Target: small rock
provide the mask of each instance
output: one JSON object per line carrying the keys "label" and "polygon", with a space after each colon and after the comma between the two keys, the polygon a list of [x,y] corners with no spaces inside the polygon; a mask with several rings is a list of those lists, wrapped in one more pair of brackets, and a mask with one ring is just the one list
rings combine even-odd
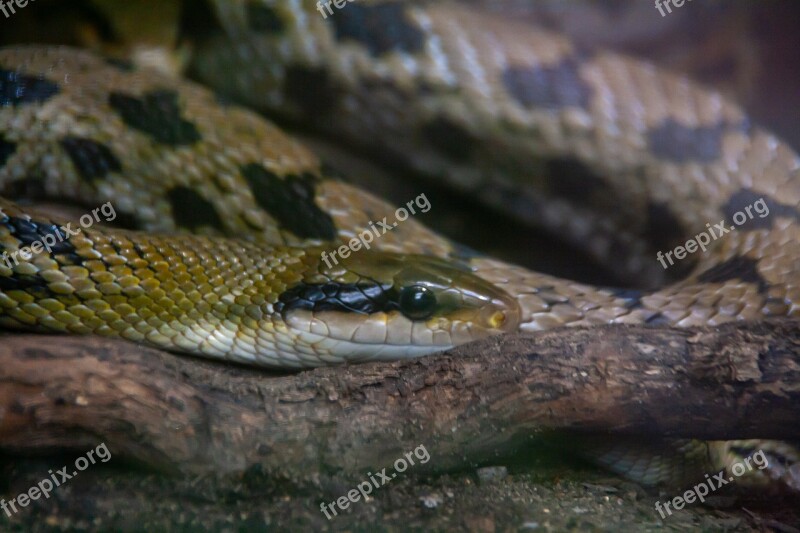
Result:
{"label": "small rock", "polygon": [[420,496],[420,500],[425,507],[432,509],[438,507],[443,501],[441,497],[437,494],[432,494],[428,495]]}
{"label": "small rock", "polygon": [[526,522],[522,524],[521,529],[537,529],[540,527],[539,526],[538,522]]}
{"label": "small rock", "polygon": [[499,481],[505,479],[508,474],[507,468],[503,466],[497,466],[493,467],[485,467],[477,469],[477,474],[478,478],[481,483],[489,483]]}

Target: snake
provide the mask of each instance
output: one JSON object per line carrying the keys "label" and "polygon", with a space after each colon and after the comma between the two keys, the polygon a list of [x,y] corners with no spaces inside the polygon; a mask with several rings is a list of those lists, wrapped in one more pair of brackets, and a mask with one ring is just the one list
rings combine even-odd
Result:
{"label": "snake", "polygon": [[[786,143],[751,121],[741,107],[714,91],[648,63],[611,52],[581,50],[560,34],[532,28],[452,2],[346,2],[326,16],[309,0],[217,0],[210,5],[214,21],[194,43],[193,76],[212,87],[70,47],[25,45],[0,48],[0,186],[5,196],[59,198],[93,210],[95,223],[78,226],[16,201],[0,198],[0,327],[118,337],[164,349],[250,365],[290,369],[421,356],[497,334],[614,323],[685,327],[800,315],[800,156]],[[368,249],[354,250],[358,237],[396,214],[396,207],[334,173],[313,152],[251,108],[309,124],[443,181],[573,242],[643,286],[642,290],[596,286],[537,272],[474,252],[445,238],[412,217],[375,236]],[[664,461],[656,466],[614,452],[596,456],[605,465],[653,483],[664,482],[677,467]],[[772,443],[772,477],[798,489],[797,452],[788,443]],[[681,261],[674,247],[722,220],[719,237]],[[702,460],[725,466],[741,443],[702,443]],[[112,205],[116,227],[100,222],[99,205]],[[332,263],[324,258],[344,245],[353,249]],[[654,251],[674,251],[667,269]],[[748,221],[734,228],[730,221],[749,211]],[[679,457],[686,464],[691,453],[682,448]]]}

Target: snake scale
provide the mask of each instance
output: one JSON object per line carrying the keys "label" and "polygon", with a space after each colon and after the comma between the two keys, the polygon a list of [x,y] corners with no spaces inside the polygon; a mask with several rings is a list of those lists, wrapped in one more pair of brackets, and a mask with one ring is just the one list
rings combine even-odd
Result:
{"label": "snake scale", "polygon": [[[579,50],[561,35],[540,31],[448,2],[353,2],[324,19],[312,1],[215,1],[213,14],[221,24],[198,39],[194,73],[226,96],[285,117],[304,120],[353,142],[387,153],[515,214],[522,222],[534,221],[585,247],[587,252],[652,288],[628,291],[593,286],[538,273],[464,250],[411,218],[332,267],[321,256],[396,209],[366,191],[332,177],[312,152],[256,114],[195,84],[69,48],[24,46],[0,49],[0,185],[5,192],[34,191],[93,207],[109,201],[136,232],[97,225],[17,264],[0,264],[0,324],[6,327],[116,336],[173,350],[256,365],[301,368],[352,361],[419,356],[497,333],[608,323],[641,323],[692,326],[800,314],[800,158],[787,144],[749,121],[743,110],[718,94],[642,62],[607,52]],[[10,254],[54,234],[63,223],[1,199],[0,244]],[[770,213],[727,233],[670,270],[662,269],[654,255],[760,201]],[[730,445],[712,443],[709,455],[725,456]],[[793,449],[775,442],[788,461],[798,461]],[[669,476],[662,470],[641,477],[657,482]]]}

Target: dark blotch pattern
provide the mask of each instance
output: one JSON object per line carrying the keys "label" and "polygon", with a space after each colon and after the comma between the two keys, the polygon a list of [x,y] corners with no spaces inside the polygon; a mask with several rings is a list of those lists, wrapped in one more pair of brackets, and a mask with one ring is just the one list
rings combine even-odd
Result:
{"label": "dark blotch pattern", "polygon": [[55,242],[50,248],[52,254],[70,254],[75,252],[75,248],[68,240],[68,233],[60,230],[59,226],[48,222],[39,222],[18,217],[4,217],[0,222],[8,229],[11,234],[21,242],[20,247],[25,246],[29,246],[35,242],[42,242],[44,245],[46,236],[53,236],[47,239],[48,245],[54,238]]}
{"label": "dark blotch pattern", "polygon": [[767,290],[769,285],[759,273],[756,260],[744,257],[735,257],[711,268],[697,277],[699,281],[707,283],[723,283],[730,280],[737,279],[749,283],[757,284],[759,292],[763,294]]}
{"label": "dark blotch pattern", "polygon": [[61,140],[62,146],[69,156],[82,178],[89,183],[105,178],[110,172],[121,172],[121,163],[106,145],[89,139],[76,137],[66,137]]}
{"label": "dark blotch pattern", "polygon": [[345,8],[338,10],[332,5],[334,13],[332,17],[324,10],[333,23],[337,41],[353,40],[365,46],[374,58],[393,51],[416,53],[424,48],[425,42],[423,32],[406,18],[406,7],[403,2],[392,2],[375,5],[363,5],[356,3],[348,3]]}
{"label": "dark blotch pattern", "polygon": [[6,140],[1,134],[0,137],[0,168],[4,165],[13,154],[16,150],[16,143],[11,142]]}
{"label": "dark blotch pattern", "polygon": [[0,107],[17,106],[27,104],[44,102],[53,96],[59,93],[60,89],[58,85],[40,77],[34,77],[25,75],[12,71],[0,69]]}
{"label": "dark blotch pattern", "polygon": [[141,230],[142,228],[138,218],[135,214],[126,212],[116,209],[116,217],[113,221],[113,223],[108,223],[115,227],[128,230]]}
{"label": "dark blotch pattern", "polygon": [[686,232],[682,226],[681,222],[671,209],[668,204],[653,202],[648,205],[647,210],[647,224],[645,230],[645,234],[646,242],[653,243],[659,247],[665,246],[669,248],[678,243],[685,242],[685,238]]}
{"label": "dark blotch pattern", "polygon": [[[23,275],[17,274],[13,276],[0,276],[0,291],[8,291],[15,290],[24,291],[39,297],[45,298],[55,296],[49,289],[47,281],[38,275]],[[13,259],[10,264],[13,266]]]}
{"label": "dark blotch pattern", "polygon": [[549,179],[548,183],[551,192],[560,197],[569,199],[577,203],[593,205],[599,194],[607,201],[616,195],[609,183],[583,163],[575,158],[558,158],[546,161],[545,172]]}
{"label": "dark blotch pattern", "polygon": [[470,160],[472,154],[479,141],[469,132],[459,125],[444,117],[439,117],[434,120],[423,127],[422,132],[428,142],[439,151],[446,155],[450,159],[457,162],[466,162]]}
{"label": "dark blotch pattern", "polygon": [[365,314],[398,310],[397,293],[393,288],[374,283],[348,284],[330,282],[322,285],[313,285],[302,283],[283,292],[275,305],[275,311],[285,314],[292,310],[303,310],[315,312],[330,311]]}
{"label": "dark blotch pattern", "polygon": [[138,98],[117,92],[112,92],[109,97],[109,104],[120,116],[127,125],[148,135],[158,142],[172,146],[189,145],[201,140],[201,136],[195,125],[181,117],[177,93],[169,90],[158,90],[144,94],[142,98]]}
{"label": "dark blotch pattern", "polygon": [[287,99],[295,104],[309,117],[313,118],[330,113],[339,97],[339,91],[332,82],[329,75],[325,70],[300,66],[289,66],[286,71],[286,77],[284,87],[284,93]]}
{"label": "dark blotch pattern", "polygon": [[23,177],[7,184],[4,190],[4,195],[10,198],[21,199],[19,198],[30,199],[39,199],[47,197],[45,184],[46,178],[40,174],[23,176]]}
{"label": "dark blotch pattern", "polygon": [[279,222],[282,226],[301,238],[312,239],[333,240],[336,235],[335,225],[331,217],[320,209],[314,202],[316,178],[308,173],[298,176],[289,175],[282,178],[258,164],[249,164],[242,168],[242,174],[248,183],[256,202]]}
{"label": "dark blotch pattern", "polygon": [[249,28],[253,31],[258,33],[277,34],[284,30],[284,23],[278,15],[276,11],[260,2],[256,1],[251,1],[246,6],[247,17]]}
{"label": "dark blotch pattern", "polygon": [[[666,203],[653,202],[647,205],[647,223],[644,229],[643,241],[650,244],[651,249],[655,251],[671,250],[677,246],[685,244],[687,232],[679,219]],[[663,259],[668,267],[665,273],[668,278],[672,280],[682,279],[689,274],[697,263],[697,257],[691,254],[680,260],[672,259],[673,263],[669,263],[669,258]]]}
{"label": "dark blotch pattern", "polygon": [[170,190],[167,195],[176,224],[180,227],[186,228],[194,231],[198,228],[205,226],[209,226],[222,231],[224,228],[221,218],[212,203],[211,203],[194,190],[184,186],[179,186]]}
{"label": "dark blotch pattern", "polygon": [[529,108],[541,107],[551,109],[557,109],[573,106],[588,108],[592,92],[588,84],[581,79],[579,73],[579,61],[571,57],[556,65],[544,67],[510,67],[503,74],[503,82],[510,94],[523,106]]}
{"label": "dark blotch pattern", "polygon": [[[800,208],[793,206],[779,203],[767,195],[758,193],[749,189],[741,189],[731,196],[722,209],[727,221],[734,222],[734,215],[740,212],[748,219],[738,229],[742,231],[751,231],[761,229],[772,229],[775,217],[786,217],[800,220]],[[746,210],[749,206],[753,219],[749,216]],[[742,216],[736,217],[741,220]]]}
{"label": "dark blotch pattern", "polygon": [[709,163],[716,161],[721,156],[721,147],[722,137],[726,129],[726,125],[718,125],[711,127],[688,127],[680,124],[672,119],[667,119],[664,123],[648,132],[648,143],[651,151],[659,158],[677,163],[686,163],[690,162]]}

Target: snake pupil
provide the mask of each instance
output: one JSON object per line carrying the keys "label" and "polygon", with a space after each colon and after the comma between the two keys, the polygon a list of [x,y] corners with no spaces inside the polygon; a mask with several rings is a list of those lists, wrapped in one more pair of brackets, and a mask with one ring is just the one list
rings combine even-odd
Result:
{"label": "snake pupil", "polygon": [[403,314],[410,319],[415,320],[422,320],[431,316],[436,306],[436,297],[432,291],[425,287],[417,285],[402,288],[400,293],[399,302],[400,309]]}

